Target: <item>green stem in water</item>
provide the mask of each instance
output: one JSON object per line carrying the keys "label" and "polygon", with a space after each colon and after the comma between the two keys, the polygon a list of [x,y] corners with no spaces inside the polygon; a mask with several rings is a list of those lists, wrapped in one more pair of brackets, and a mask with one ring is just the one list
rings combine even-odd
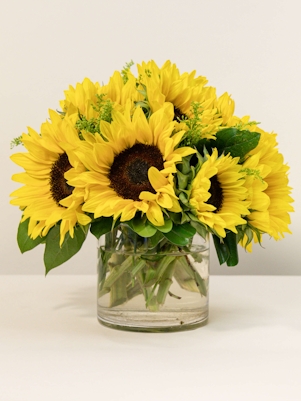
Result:
{"label": "green stem in water", "polygon": [[[103,288],[110,288],[113,284],[121,275],[132,267],[133,263],[133,261],[132,256],[128,256],[121,265],[117,266],[114,267],[109,276],[105,281]],[[145,263],[143,260],[139,260],[135,266],[134,266],[138,271],[143,267]]]}
{"label": "green stem in water", "polygon": [[181,287],[186,290],[194,292],[200,292],[202,295],[207,296],[207,287],[206,280],[202,278],[198,272],[196,271],[186,255],[178,258],[178,266],[175,272],[175,277]]}
{"label": "green stem in water", "polygon": [[186,256],[182,256],[177,259],[177,262],[175,268],[174,276],[176,280],[182,289],[193,292],[199,292],[199,289],[196,283],[194,273],[189,264],[187,263]]}
{"label": "green stem in water", "polygon": [[177,261],[173,261],[166,269],[163,274],[161,278],[157,294],[157,301],[159,305],[163,305],[165,303],[166,297],[169,291],[169,289],[172,283],[172,278],[174,274],[175,268],[175,262]]}
{"label": "green stem in water", "polygon": [[[165,272],[168,267],[176,258],[175,256],[166,256],[159,261],[158,265],[156,279],[156,281],[150,293],[147,292],[146,304],[147,308],[154,304],[155,292],[157,287],[160,283]],[[171,285],[169,285],[168,290],[170,286]],[[163,295],[162,293],[161,298]],[[156,304],[158,305],[157,301]]]}
{"label": "green stem in water", "polygon": [[130,300],[135,297],[143,293],[142,292],[141,286],[138,280],[134,280],[134,282],[127,285],[127,299]]}
{"label": "green stem in water", "polygon": [[123,304],[128,300],[127,295],[127,286],[128,282],[132,279],[129,273],[125,272],[112,284],[110,294],[110,307],[118,306],[119,305]]}

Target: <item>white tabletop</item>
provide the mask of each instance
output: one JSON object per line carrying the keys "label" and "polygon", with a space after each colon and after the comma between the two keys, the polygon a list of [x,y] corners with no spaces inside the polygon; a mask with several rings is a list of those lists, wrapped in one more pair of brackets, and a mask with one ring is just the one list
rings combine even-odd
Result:
{"label": "white tabletop", "polygon": [[96,277],[91,275],[81,276],[60,276],[50,274],[47,278],[40,276],[0,276],[0,401],[119,401],[170,401],[212,401],[301,401],[301,277],[259,276],[211,276],[210,281],[210,317],[208,325],[192,331],[173,333],[142,333],[124,332],[107,328],[99,324],[96,317]]}

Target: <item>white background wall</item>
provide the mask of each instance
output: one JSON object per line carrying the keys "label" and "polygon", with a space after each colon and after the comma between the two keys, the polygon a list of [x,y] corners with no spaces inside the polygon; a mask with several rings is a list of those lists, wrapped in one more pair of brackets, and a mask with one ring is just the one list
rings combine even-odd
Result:
{"label": "white background wall", "polygon": [[[16,243],[16,231],[21,214],[18,208],[9,205],[9,194],[18,186],[9,179],[19,168],[10,161],[10,141],[26,130],[27,125],[39,130],[40,125],[48,116],[48,108],[58,108],[58,101],[63,98],[63,92],[70,84],[74,85],[87,76],[93,81],[106,82],[114,70],[120,70],[126,62],[132,59],[136,62],[153,59],[161,66],[167,58],[176,63],[182,72],[196,69],[198,74],[206,76],[219,95],[228,90],[236,102],[236,114],[240,116],[248,114],[253,120],[260,121],[262,129],[278,132],[279,149],[291,167],[290,177],[296,211],[292,216],[292,234],[279,242],[267,238],[264,242],[265,249],[257,247],[251,255],[241,251],[241,262],[236,268],[220,267],[212,251],[211,270],[213,274],[301,274],[301,218],[300,214],[301,134],[300,128],[301,108],[301,51],[300,0],[213,0],[209,1],[195,0],[155,0],[151,1],[127,0],[93,0],[79,1],[53,0],[49,1],[23,0],[11,0],[1,7],[0,23],[1,53],[0,125],[1,133],[0,137],[1,187],[0,274],[20,274],[44,273],[42,247],[21,256]],[[96,242],[92,236],[86,242],[81,252],[70,261],[49,274],[95,273],[96,253]]]}

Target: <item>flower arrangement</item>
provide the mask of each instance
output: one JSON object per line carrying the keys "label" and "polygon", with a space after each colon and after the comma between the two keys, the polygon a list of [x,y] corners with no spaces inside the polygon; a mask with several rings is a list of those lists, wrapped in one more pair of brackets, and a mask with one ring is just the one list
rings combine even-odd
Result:
{"label": "flower arrangement", "polygon": [[79,251],[89,231],[97,238],[107,235],[120,225],[131,230],[140,238],[148,238],[155,244],[167,243],[177,247],[186,247],[196,232],[205,238],[208,234],[212,235],[220,263],[232,266],[238,264],[237,245],[242,246],[251,252],[253,242],[259,243],[265,233],[277,240],[290,233],[291,189],[288,185],[288,168],[277,148],[276,135],[265,131],[247,117],[240,118],[234,115],[234,102],[227,93],[217,98],[215,87],[207,86],[207,79],[193,72],[180,74],[176,65],[167,60],[160,69],[154,61],[137,64],[137,77],[131,72],[132,62],[127,64],[121,72],[115,72],[106,85],[91,82],[88,78],[65,91],[65,98],[60,103],[61,112],[50,110],[50,118],[42,124],[39,133],[31,128],[12,143],[24,145],[27,151],[11,155],[11,159],[26,171],[14,175],[11,179],[24,185],[12,193],[11,204],[19,206],[22,212],[17,238],[21,253],[30,250],[41,244],[45,244],[44,261],[47,273],[70,258]]}

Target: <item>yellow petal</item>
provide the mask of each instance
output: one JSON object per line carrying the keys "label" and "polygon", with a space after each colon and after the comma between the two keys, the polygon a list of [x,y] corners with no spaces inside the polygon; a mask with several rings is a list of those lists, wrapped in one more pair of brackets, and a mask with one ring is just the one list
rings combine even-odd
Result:
{"label": "yellow petal", "polygon": [[148,212],[147,210],[146,215],[149,221],[156,226],[160,226],[164,225],[164,219],[162,211],[159,205],[155,202],[150,202]]}
{"label": "yellow petal", "polygon": [[148,177],[151,184],[154,189],[156,190],[169,184],[167,178],[166,178],[160,173],[158,169],[152,166],[152,167],[149,168],[148,173]]}

